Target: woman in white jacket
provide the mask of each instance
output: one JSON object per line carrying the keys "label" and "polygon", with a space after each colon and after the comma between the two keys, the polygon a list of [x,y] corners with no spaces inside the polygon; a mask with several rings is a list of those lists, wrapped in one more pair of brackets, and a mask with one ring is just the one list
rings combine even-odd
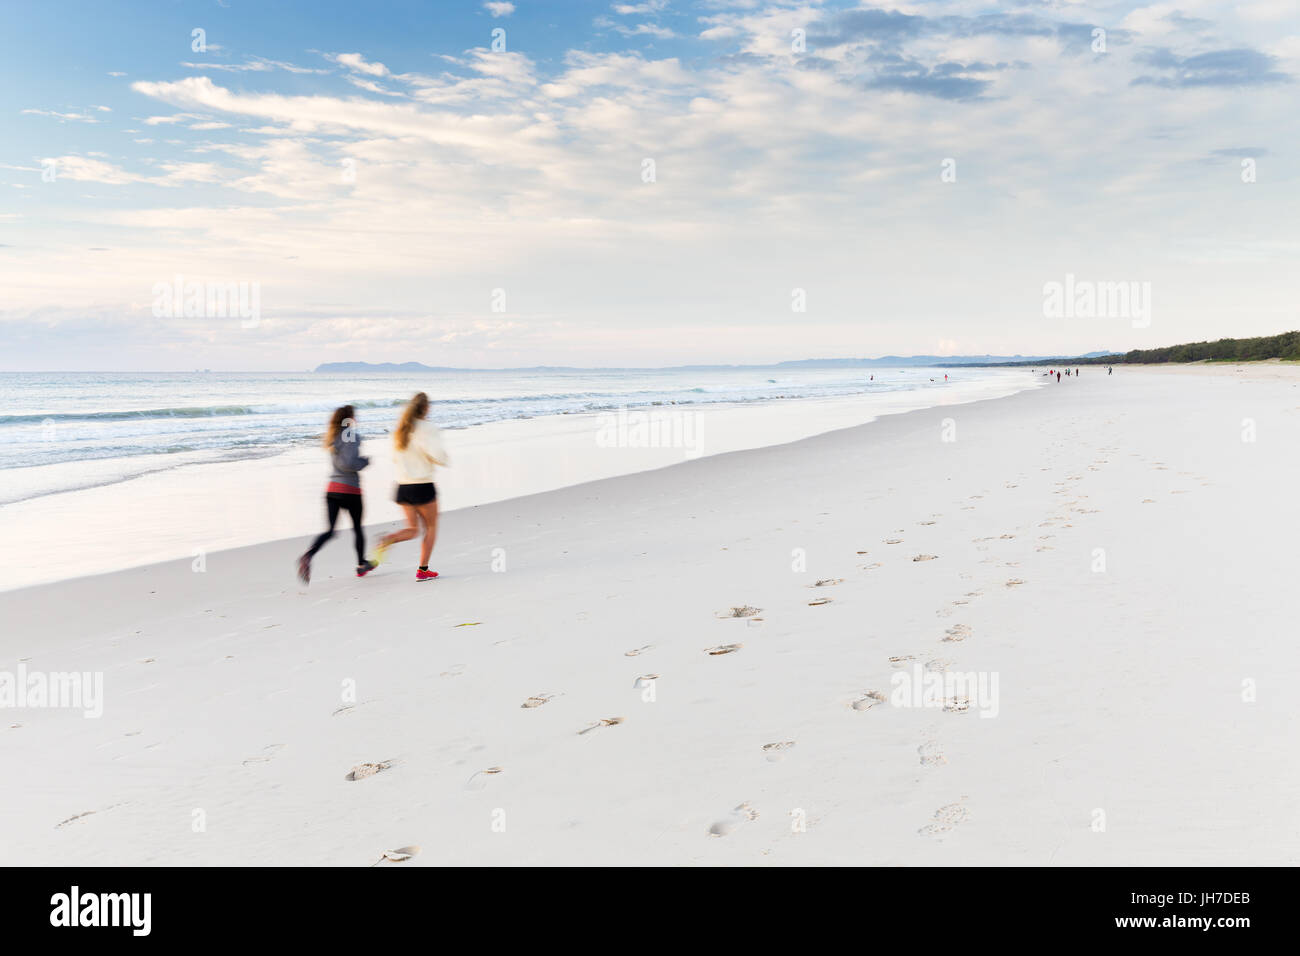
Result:
{"label": "woman in white jacket", "polygon": [[375,559],[382,562],[386,549],[393,544],[417,537],[421,521],[424,527],[419,566],[416,573],[417,582],[437,578],[437,572],[429,570],[428,565],[436,536],[438,509],[433,475],[434,465],[445,466],[449,461],[442,443],[440,430],[427,419],[429,400],[424,392],[416,394],[404,409],[393,435],[393,457],[398,485],[395,499],[405,513],[407,526],[382,538],[377,547]]}

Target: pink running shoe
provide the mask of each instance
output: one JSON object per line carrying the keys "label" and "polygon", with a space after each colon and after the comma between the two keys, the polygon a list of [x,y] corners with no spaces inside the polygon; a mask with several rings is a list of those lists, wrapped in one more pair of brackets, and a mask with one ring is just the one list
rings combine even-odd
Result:
{"label": "pink running shoe", "polygon": [[420,570],[417,569],[416,576],[416,581],[424,581],[431,580],[438,577],[438,572],[434,571]]}

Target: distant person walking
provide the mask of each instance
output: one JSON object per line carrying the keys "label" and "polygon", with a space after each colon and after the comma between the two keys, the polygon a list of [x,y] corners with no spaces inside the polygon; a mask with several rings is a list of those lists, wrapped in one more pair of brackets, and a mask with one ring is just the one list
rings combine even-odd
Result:
{"label": "distant person walking", "polygon": [[368,465],[369,459],[360,454],[361,437],[355,426],[355,410],[351,405],[338,407],[331,416],[322,442],[331,456],[332,471],[326,488],[325,499],[328,527],[298,560],[298,576],[305,585],[310,582],[311,560],[332,537],[340,511],[346,509],[352,522],[357,559],[356,576],[363,577],[377,565],[364,557],[365,543],[362,521],[363,504],[359,472]]}
{"label": "distant person walking", "polygon": [[396,543],[414,538],[423,524],[420,559],[416,574],[416,581],[432,580],[438,576],[436,571],[430,571],[428,565],[436,537],[438,513],[436,488],[433,482],[434,465],[444,466],[448,464],[448,456],[443,446],[440,429],[427,420],[430,399],[421,391],[413,397],[403,411],[393,435],[393,457],[398,485],[395,500],[402,507],[407,523],[406,527],[383,537],[376,549],[375,560],[381,562],[388,547]]}
{"label": "distant person walking", "polygon": [[1061,373],[1058,371],[1056,374],[1056,376],[1058,383],[1061,381]]}

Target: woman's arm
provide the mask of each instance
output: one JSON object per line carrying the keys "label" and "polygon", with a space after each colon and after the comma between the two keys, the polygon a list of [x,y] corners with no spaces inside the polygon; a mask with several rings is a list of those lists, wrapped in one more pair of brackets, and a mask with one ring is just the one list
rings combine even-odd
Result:
{"label": "woman's arm", "polygon": [[365,468],[369,463],[369,458],[360,454],[361,436],[353,431],[350,440],[342,437],[338,443],[339,449],[339,457],[341,462],[347,470],[359,471]]}
{"label": "woman's arm", "polygon": [[442,442],[441,431],[432,423],[425,421],[419,431],[422,450],[435,464],[446,467],[449,463],[449,457]]}

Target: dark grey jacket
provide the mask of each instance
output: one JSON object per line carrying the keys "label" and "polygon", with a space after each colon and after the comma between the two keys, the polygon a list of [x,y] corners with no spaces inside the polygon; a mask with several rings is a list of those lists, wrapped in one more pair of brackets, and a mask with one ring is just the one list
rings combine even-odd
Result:
{"label": "dark grey jacket", "polygon": [[361,435],[354,428],[341,430],[335,439],[331,453],[332,471],[330,477],[330,491],[360,491],[359,471],[369,465],[369,458],[360,454]]}

